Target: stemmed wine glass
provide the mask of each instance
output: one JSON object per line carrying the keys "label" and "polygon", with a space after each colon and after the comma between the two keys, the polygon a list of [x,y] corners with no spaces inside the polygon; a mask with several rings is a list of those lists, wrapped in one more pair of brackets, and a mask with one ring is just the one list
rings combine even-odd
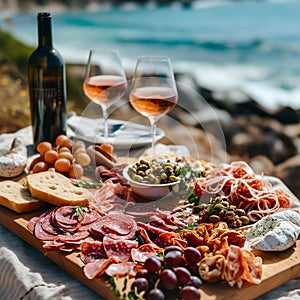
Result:
{"label": "stemmed wine glass", "polygon": [[133,77],[129,96],[131,104],[137,112],[138,112],[149,119],[151,126],[151,141],[152,155],[155,155],[156,124],[159,118],[171,111],[176,106],[178,99],[178,95],[175,81],[172,66],[169,58],[165,56],[140,56],[137,61]]}
{"label": "stemmed wine glass", "polygon": [[120,100],[125,93],[127,88],[127,82],[125,73],[118,50],[110,49],[90,49],[85,78],[83,84],[83,89],[86,96],[95,103],[101,106],[103,117],[104,133],[103,131],[104,142],[107,142],[108,136],[108,110],[114,102]]}

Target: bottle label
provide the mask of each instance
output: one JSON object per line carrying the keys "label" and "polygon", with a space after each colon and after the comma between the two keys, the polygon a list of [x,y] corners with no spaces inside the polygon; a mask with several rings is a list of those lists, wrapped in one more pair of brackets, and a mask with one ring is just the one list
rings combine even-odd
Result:
{"label": "bottle label", "polygon": [[45,88],[41,89],[35,88],[33,90],[33,94],[36,99],[43,99],[47,101],[49,100],[56,99],[58,95],[57,89],[55,88]]}

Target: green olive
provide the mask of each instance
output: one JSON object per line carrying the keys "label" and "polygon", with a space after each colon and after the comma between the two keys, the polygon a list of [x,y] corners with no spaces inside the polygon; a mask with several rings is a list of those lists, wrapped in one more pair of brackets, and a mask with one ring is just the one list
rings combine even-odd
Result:
{"label": "green olive", "polygon": [[236,209],[235,212],[236,215],[241,216],[245,216],[245,211],[242,209]]}
{"label": "green olive", "polygon": [[246,216],[242,216],[239,218],[243,225],[248,225],[250,222],[249,218]]}

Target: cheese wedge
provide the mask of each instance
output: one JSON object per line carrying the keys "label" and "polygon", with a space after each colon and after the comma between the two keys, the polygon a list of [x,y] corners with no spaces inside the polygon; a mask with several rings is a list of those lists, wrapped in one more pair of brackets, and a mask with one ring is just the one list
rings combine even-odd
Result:
{"label": "cheese wedge", "polygon": [[292,210],[285,210],[265,217],[260,220],[256,223],[249,229],[245,230],[243,233],[246,238],[246,247],[250,247],[251,249],[265,251],[282,251],[287,249],[294,245],[295,241],[298,239],[300,232],[300,214]]}

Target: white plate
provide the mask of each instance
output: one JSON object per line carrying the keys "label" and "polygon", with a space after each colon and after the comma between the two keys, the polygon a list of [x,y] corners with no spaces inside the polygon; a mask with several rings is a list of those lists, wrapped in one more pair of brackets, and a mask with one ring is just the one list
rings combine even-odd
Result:
{"label": "white plate", "polygon": [[[123,121],[124,120],[108,119],[108,126],[111,127],[118,125],[122,126],[120,129],[109,136],[107,142],[111,144],[118,149],[130,149],[142,147],[150,144],[151,140],[150,127],[136,123]],[[68,128],[71,130],[74,137],[80,139],[93,143],[98,144],[104,143],[104,139],[101,135],[101,133],[103,122],[103,118],[97,119],[92,119],[84,117],[78,116],[71,116],[67,121]],[[160,140],[165,134],[163,130],[156,128],[156,141]]]}

